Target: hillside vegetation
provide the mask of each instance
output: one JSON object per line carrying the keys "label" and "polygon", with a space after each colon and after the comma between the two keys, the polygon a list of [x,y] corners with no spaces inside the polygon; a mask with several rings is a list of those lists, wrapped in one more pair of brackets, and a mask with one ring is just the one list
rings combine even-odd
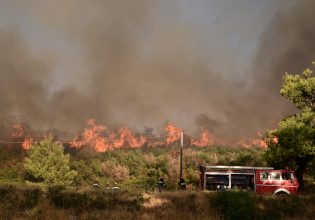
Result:
{"label": "hillside vegetation", "polygon": [[[259,196],[249,192],[203,192],[199,190],[199,164],[218,165],[267,166],[264,157],[265,149],[253,146],[253,148],[217,146],[202,148],[185,148],[183,156],[183,174],[188,185],[186,191],[178,191],[177,186],[179,175],[179,145],[174,145],[169,147],[130,149],[122,149],[100,153],[94,151],[88,148],[79,149],[65,148],[63,153],[68,156],[66,160],[55,160],[51,153],[45,159],[45,163],[57,163],[62,169],[75,174],[71,180],[67,179],[67,184],[58,184],[58,182],[45,182],[44,177],[34,178],[35,173],[30,173],[27,167],[29,165],[32,151],[25,151],[17,147],[4,146],[0,148],[0,162],[1,166],[0,175],[0,219],[141,219],[264,219],[312,219],[315,205],[315,192],[312,188],[314,170],[311,165],[307,172],[307,183],[306,192],[294,197]],[[166,180],[166,190],[159,194],[156,189],[156,183],[161,176]],[[46,175],[50,178],[58,178],[58,175]],[[56,174],[56,170],[45,169]],[[60,156],[62,151],[57,147]],[[38,165],[39,172],[43,167]],[[35,156],[32,160],[38,161]],[[114,185],[119,189],[113,189]],[[63,166],[68,166],[67,170]]]}
{"label": "hillside vegetation", "polygon": [[[97,184],[101,187],[110,187],[115,184],[124,189],[137,190],[153,190],[157,181],[161,177],[165,178],[167,190],[172,190],[176,188],[179,177],[179,146],[175,145],[170,147],[130,149],[121,149],[100,153],[95,152],[87,148],[79,150],[69,148],[65,148],[65,153],[69,155],[69,162],[61,168],[74,173],[72,181],[66,180],[69,186],[83,187],[90,186]],[[199,167],[201,164],[214,165],[231,165],[262,166],[266,165],[263,158],[264,150],[258,147],[246,148],[241,147],[235,148],[218,146],[203,148],[185,148],[183,155],[183,174],[189,189],[198,189],[199,185]],[[44,152],[38,153],[37,157],[29,156],[31,152],[22,150],[13,150],[9,147],[4,146],[0,148],[0,163],[1,167],[0,176],[0,182],[5,183],[26,183],[30,184],[39,183],[46,183],[49,185],[58,185],[58,181],[52,179],[58,176],[52,169],[43,171],[44,167],[39,164],[45,157],[44,163],[51,164],[56,163],[61,167],[59,158],[46,161],[54,155],[46,156],[40,156]],[[32,164],[28,158],[33,158],[33,160],[40,160]],[[48,175],[49,172],[53,172],[53,177]],[[46,174],[40,177],[40,173]],[[63,168],[68,165],[69,169]],[[56,154],[60,158],[60,153]],[[37,166],[38,172],[36,170]]]}

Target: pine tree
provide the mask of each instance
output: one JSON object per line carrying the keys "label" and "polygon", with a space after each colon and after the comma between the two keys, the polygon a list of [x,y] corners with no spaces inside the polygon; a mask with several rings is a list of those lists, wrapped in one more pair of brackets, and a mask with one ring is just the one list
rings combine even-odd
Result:
{"label": "pine tree", "polygon": [[53,137],[50,135],[39,143],[36,142],[31,145],[30,148],[29,154],[25,161],[24,165],[27,173],[27,177],[29,181],[36,182],[42,182],[49,185],[70,185],[73,181],[74,177],[77,175],[77,171],[70,170],[69,163],[69,154],[64,154],[64,149],[62,144],[60,143],[53,142]]}
{"label": "pine tree", "polygon": [[315,160],[315,78],[312,70],[306,69],[302,74],[298,75],[286,74],[284,77],[284,81],[280,92],[282,96],[288,99],[301,111],[296,114],[285,118],[279,123],[279,128],[266,133],[266,138],[268,146],[265,156],[269,164],[277,168],[282,168],[289,167],[295,170],[302,189],[304,186],[304,175],[311,162]]}

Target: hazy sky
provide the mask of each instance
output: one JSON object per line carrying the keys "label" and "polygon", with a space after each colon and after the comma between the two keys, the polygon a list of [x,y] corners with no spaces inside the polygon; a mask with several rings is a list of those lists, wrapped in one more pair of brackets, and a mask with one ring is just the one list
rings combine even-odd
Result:
{"label": "hazy sky", "polygon": [[[179,26],[192,34],[197,39],[201,37],[204,41],[202,47],[206,48],[211,57],[208,62],[215,65],[217,71],[229,77],[231,67],[237,76],[244,77],[246,70],[250,65],[257,51],[260,35],[276,13],[291,5],[296,1],[290,0],[238,0],[234,1],[226,0],[199,0],[195,1],[185,0],[178,0],[174,1],[154,1],[154,7],[146,19],[150,20],[149,25],[145,27],[149,36],[150,32],[158,31],[169,25],[177,24],[175,28]],[[43,51],[50,53],[58,59],[54,67],[55,88],[65,84],[82,84],[75,79],[78,74],[89,75],[84,70],[84,63],[78,66],[78,62],[84,62],[84,58],[80,53],[81,45],[65,30],[71,21],[76,22],[76,17],[71,18],[71,13],[77,9],[80,16],[77,21],[88,21],[95,7],[100,3],[96,1],[75,1],[71,0],[65,1],[23,1],[1,0],[0,15],[0,28],[13,28],[23,34],[31,50],[39,54]],[[144,45],[138,45],[145,50],[150,50],[151,37],[142,36],[144,41]],[[124,7],[124,1],[119,2],[117,12],[119,17],[119,7]],[[216,54],[217,50],[223,53]],[[195,39],[190,40],[195,44]],[[105,17],[103,22],[107,23]],[[104,8],[104,15],[107,9]],[[106,7],[106,3],[101,5]],[[186,45],[192,47],[196,45]],[[92,23],[87,25],[96,25]]]}
{"label": "hazy sky", "polygon": [[[86,1],[82,0],[28,1],[0,0],[0,60],[0,69],[2,73],[0,100],[7,105],[0,112],[3,123],[12,117],[26,122],[37,129],[65,129],[80,130],[86,118],[96,118],[99,122],[112,126],[127,125],[140,131],[144,126],[150,126],[160,131],[168,120],[193,133],[199,126],[205,126],[219,135],[235,138],[245,137],[276,126],[280,118],[293,110],[289,103],[280,97],[279,91],[282,74],[286,71],[300,71],[315,57],[308,52],[314,51],[314,43],[307,41],[314,38],[314,32],[308,30],[314,28],[312,17],[315,4],[310,0],[177,0],[152,1],[146,0],[133,1],[95,0]],[[293,42],[297,42],[305,56],[291,67],[286,61],[296,56]]]}

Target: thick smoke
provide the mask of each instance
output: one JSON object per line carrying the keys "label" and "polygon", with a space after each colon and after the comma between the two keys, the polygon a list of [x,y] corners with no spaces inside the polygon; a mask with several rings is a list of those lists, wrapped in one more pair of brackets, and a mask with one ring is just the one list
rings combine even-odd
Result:
{"label": "thick smoke", "polygon": [[[281,86],[283,74],[286,72],[293,74],[299,74],[306,68],[313,68],[312,63],[315,59],[315,21],[314,16],[315,2],[311,0],[298,1],[288,9],[280,11],[273,19],[271,23],[266,29],[261,37],[261,42],[256,60],[253,66],[253,74],[254,72],[253,87],[249,87],[253,94],[251,105],[256,106],[257,112],[260,112],[260,123],[264,126],[270,126],[275,125],[282,118],[284,114],[290,114],[296,110],[291,103],[280,96],[279,91]],[[257,109],[258,106],[262,106],[264,108]]]}
{"label": "thick smoke", "polygon": [[222,137],[232,139],[254,135],[259,131],[274,127],[283,115],[292,111],[289,103],[279,96],[282,75],[285,71],[294,72],[300,71],[314,60],[315,38],[315,21],[312,17],[315,4],[311,1],[298,1],[296,6],[280,11],[263,33],[256,61],[247,78],[240,79],[233,75],[233,68],[229,74],[218,71],[217,64],[212,62],[215,56],[225,55],[218,49],[212,51],[207,47],[208,39],[199,28],[189,22],[184,23],[177,18],[177,8],[161,17],[161,10],[168,8],[164,5],[145,0],[128,2],[93,0],[95,1],[52,1],[48,3],[21,4],[6,3],[15,10],[27,13],[47,27],[65,33],[66,38],[79,48],[83,62],[78,61],[77,68],[83,70],[85,77],[77,76],[73,73],[63,73],[74,76],[75,82],[72,86],[66,86],[51,92],[51,78],[54,72],[54,64],[61,58],[56,54],[54,60],[45,54],[35,55],[31,52],[21,34],[14,30],[5,28],[0,31],[0,69],[2,73],[0,95],[3,106],[0,111],[1,120],[5,123],[11,118],[25,121],[38,129],[79,130],[87,118],[92,118],[111,127],[126,125],[139,130],[146,125],[160,131],[168,120],[190,132],[199,127],[204,127]]}
{"label": "thick smoke", "polygon": [[[47,120],[47,109],[46,107],[48,103],[46,86],[49,78],[49,73],[51,70],[51,61],[48,59],[37,59],[32,56],[30,50],[26,45],[21,35],[13,28],[8,27],[0,30],[0,69],[1,73],[0,82],[0,101],[1,103],[0,114],[2,125],[1,133],[3,133],[11,123],[15,123],[21,120],[36,119]],[[38,120],[34,120],[35,124]]]}

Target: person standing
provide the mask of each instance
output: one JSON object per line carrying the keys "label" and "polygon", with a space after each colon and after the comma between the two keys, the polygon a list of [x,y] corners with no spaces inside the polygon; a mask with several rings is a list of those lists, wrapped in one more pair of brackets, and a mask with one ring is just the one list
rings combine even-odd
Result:
{"label": "person standing", "polygon": [[178,186],[180,190],[186,190],[186,183],[184,179],[184,178],[181,177],[179,183],[178,181]]}
{"label": "person standing", "polygon": [[157,185],[158,185],[158,189],[160,193],[161,193],[163,189],[164,189],[166,185],[163,178],[160,178]]}

